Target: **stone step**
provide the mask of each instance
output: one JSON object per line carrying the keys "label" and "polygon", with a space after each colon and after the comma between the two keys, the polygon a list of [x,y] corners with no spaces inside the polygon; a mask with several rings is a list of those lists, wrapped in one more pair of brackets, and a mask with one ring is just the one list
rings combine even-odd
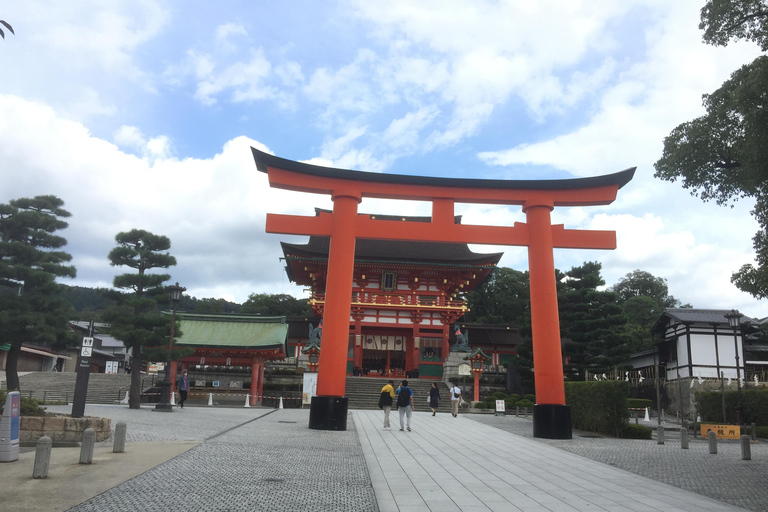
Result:
{"label": "stone step", "polygon": [[[378,401],[382,387],[388,383],[389,378],[359,377],[347,377],[346,386],[346,395],[349,400],[349,409],[359,409],[374,410],[378,409]],[[414,394],[414,405],[417,410],[429,409],[426,399],[429,395],[429,391],[433,383],[437,383],[440,390],[439,412],[450,412],[451,407],[447,384],[431,379],[407,379]],[[390,379],[395,381],[395,389],[401,379]]]}
{"label": "stone step", "polygon": [[[72,402],[77,378],[77,373],[39,372],[33,372],[20,377],[21,396],[27,396],[47,402]],[[88,390],[85,403],[102,404],[111,404],[123,399],[130,387],[131,375],[125,374],[94,374],[89,375]],[[162,379],[162,376],[142,375],[142,389],[152,386],[156,380]],[[6,382],[3,382],[3,390]]]}

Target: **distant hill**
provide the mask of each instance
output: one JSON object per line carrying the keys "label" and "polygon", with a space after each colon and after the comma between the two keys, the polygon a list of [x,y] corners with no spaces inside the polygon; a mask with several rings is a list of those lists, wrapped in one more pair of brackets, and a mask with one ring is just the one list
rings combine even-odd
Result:
{"label": "distant hill", "polygon": [[103,310],[114,304],[114,301],[105,298],[98,293],[96,289],[78,286],[63,285],[62,297],[69,302],[76,311],[80,312],[89,311],[98,312]]}

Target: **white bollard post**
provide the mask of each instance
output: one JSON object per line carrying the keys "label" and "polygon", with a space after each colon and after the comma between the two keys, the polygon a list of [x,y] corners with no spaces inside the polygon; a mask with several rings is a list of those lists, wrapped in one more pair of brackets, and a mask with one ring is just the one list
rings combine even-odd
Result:
{"label": "white bollard post", "polygon": [[127,428],[126,423],[121,421],[117,423],[115,430],[114,436],[113,449],[113,453],[124,453],[125,449],[125,444],[126,430]]}
{"label": "white bollard post", "polygon": [[644,421],[650,421],[649,410],[648,406],[645,410],[645,414]]}
{"label": "white bollard post", "polygon": [[123,400],[120,401],[120,404],[128,404],[129,402],[129,392],[127,391]]}
{"label": "white bollard post", "polygon": [[283,397],[280,397],[279,405],[279,409],[283,409],[284,408],[283,405]]}
{"label": "white bollard post", "polygon": [[209,393],[208,406],[212,406],[213,405],[212,394],[213,393]]}
{"label": "white bollard post", "polygon": [[246,394],[245,402],[244,407],[245,408],[250,408],[249,400],[250,394]]}
{"label": "white bollard post", "polygon": [[175,406],[176,405],[175,396],[175,392],[173,391],[171,391],[170,396],[170,404],[171,406]]}

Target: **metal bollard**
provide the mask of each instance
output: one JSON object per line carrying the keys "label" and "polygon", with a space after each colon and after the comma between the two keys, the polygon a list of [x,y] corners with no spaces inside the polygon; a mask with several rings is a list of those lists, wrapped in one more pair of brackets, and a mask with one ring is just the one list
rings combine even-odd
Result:
{"label": "metal bollard", "polygon": [[689,445],[688,430],[686,427],[684,427],[680,429],[680,433],[681,449],[689,449]]}
{"label": "metal bollard", "polygon": [[92,464],[95,438],[95,431],[91,428],[87,428],[83,433],[79,464]]}
{"label": "metal bollard", "polygon": [[717,439],[716,434],[715,432],[710,430],[707,434],[709,449],[709,453],[712,454],[717,454]]}
{"label": "metal bollard", "polygon": [[663,425],[658,425],[657,428],[657,444],[659,445],[663,445],[665,444],[664,433],[664,429]]}
{"label": "metal bollard", "polygon": [[125,449],[125,445],[126,429],[127,427],[125,422],[118,422],[115,429],[113,449],[113,453],[124,453]]}
{"label": "metal bollard", "polygon": [[741,446],[742,460],[751,460],[751,453],[750,436],[746,435],[741,435]]}
{"label": "metal bollard", "polygon": [[527,419],[528,417],[528,410],[527,405],[524,409],[524,418]]}
{"label": "metal bollard", "polygon": [[33,479],[44,479],[48,477],[52,447],[52,441],[50,437],[46,436],[42,436],[37,442],[33,471]]}
{"label": "metal bollard", "polygon": [[752,441],[756,441],[757,440],[756,431],[756,423],[752,422],[754,423],[751,423],[751,439]]}

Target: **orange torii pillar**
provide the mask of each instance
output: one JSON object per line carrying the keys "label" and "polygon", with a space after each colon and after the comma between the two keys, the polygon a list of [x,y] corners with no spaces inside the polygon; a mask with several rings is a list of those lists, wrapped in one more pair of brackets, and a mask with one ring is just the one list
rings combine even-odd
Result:
{"label": "orange torii pillar", "polygon": [[[266,229],[269,233],[324,236],[330,237],[323,334],[318,373],[317,396],[312,397],[309,425],[313,429],[346,430],[347,404],[345,389],[355,242],[356,238],[528,246],[535,379],[537,402],[534,407],[533,435],[537,438],[571,439],[570,409],[565,403],[564,382],[553,255],[553,248],[612,249],[616,247],[615,232],[608,231],[572,230],[551,223],[550,214],[554,207],[604,205],[614,201],[618,190],[632,179],[635,168],[604,176],[565,180],[494,180],[439,178],[381,174],[322,167],[279,158],[252,148],[257,169],[268,174],[270,186],[290,190],[331,195],[334,205],[332,213],[320,212],[314,217],[268,214]],[[368,215],[357,215],[357,207],[363,197],[432,201],[432,222],[374,220]],[[527,223],[516,223],[512,226],[485,226],[456,224],[454,219],[455,202],[520,205],[526,215]]]}

